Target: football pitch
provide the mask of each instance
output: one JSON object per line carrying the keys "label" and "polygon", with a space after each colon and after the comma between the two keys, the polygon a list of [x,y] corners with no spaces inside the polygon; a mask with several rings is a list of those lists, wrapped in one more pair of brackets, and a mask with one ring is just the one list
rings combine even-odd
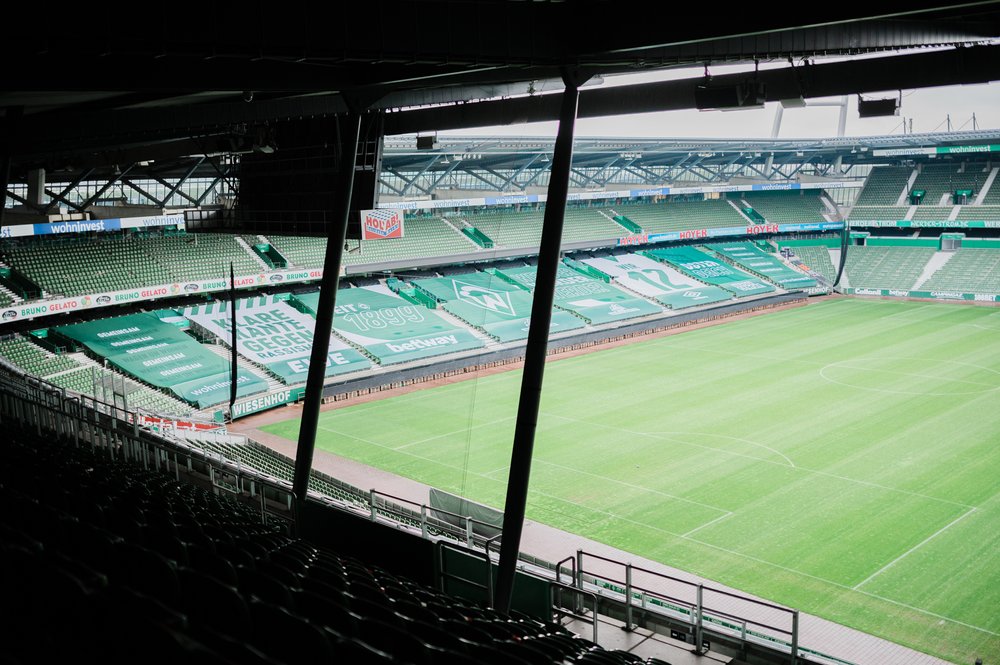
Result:
{"label": "football pitch", "polygon": [[[1000,308],[841,298],[566,358],[553,357],[547,366],[536,438],[527,517],[958,663],[1000,663]],[[499,508],[503,505],[521,373],[515,370],[321,413],[317,447]],[[294,441],[299,422],[293,419],[263,428]]]}

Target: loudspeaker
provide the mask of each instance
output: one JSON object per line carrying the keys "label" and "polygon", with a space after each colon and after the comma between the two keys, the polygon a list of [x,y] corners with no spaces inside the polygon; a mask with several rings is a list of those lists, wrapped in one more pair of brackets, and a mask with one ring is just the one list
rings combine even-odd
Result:
{"label": "loudspeaker", "polygon": [[418,134],[416,141],[416,145],[417,149],[432,149],[437,147],[436,136],[432,135],[419,136]]}

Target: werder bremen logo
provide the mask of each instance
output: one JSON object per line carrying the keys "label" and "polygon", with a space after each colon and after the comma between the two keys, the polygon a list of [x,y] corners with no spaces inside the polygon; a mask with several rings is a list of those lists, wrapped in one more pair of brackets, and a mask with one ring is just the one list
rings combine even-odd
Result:
{"label": "werder bremen logo", "polygon": [[460,300],[485,310],[516,317],[516,313],[510,299],[509,293],[504,291],[498,291],[453,279],[453,284],[456,296]]}

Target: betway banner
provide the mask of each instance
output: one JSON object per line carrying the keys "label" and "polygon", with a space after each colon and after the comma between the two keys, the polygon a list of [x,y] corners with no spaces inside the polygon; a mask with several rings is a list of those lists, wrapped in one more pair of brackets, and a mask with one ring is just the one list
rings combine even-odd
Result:
{"label": "betway banner", "polygon": [[[398,363],[482,347],[484,343],[467,330],[457,327],[426,307],[411,304],[383,287],[338,289],[335,313],[334,329],[337,334],[362,347],[382,365]],[[301,306],[312,312],[316,312],[318,293],[295,295]]]}
{"label": "betway banner", "polygon": [[[56,332],[87,346],[92,352],[107,359],[112,365],[146,383],[169,390],[182,399],[201,408],[227,401],[230,393],[230,366],[227,360],[205,348],[198,342],[175,326],[163,322],[154,315],[145,313],[94,321],[55,328]],[[266,381],[254,374],[239,367],[236,379],[238,397],[265,391],[267,387]]]}
{"label": "betway banner", "polygon": [[[222,291],[229,288],[229,279],[214,279],[148,286],[120,291],[97,293],[74,297],[47,300],[21,304],[0,310],[0,323],[28,319],[33,319],[67,312],[112,306],[126,303],[153,300],[161,298]],[[323,269],[293,269],[235,277],[236,288],[251,288],[269,284],[298,283],[322,279]]]}
{"label": "betway banner", "polygon": [[625,254],[625,255],[583,259],[584,263],[588,264],[609,275],[618,283],[630,290],[659,301],[672,309],[676,309],[725,301],[732,299],[732,294],[720,288],[699,283],[694,280],[662,263],[638,254]]}
{"label": "betway banner", "polygon": [[[270,297],[237,300],[236,317],[237,349],[239,354],[267,368],[289,385],[306,381],[315,332],[315,319],[290,307],[286,302]],[[229,303],[218,302],[184,310],[184,316],[214,334],[228,345],[232,338],[232,318]],[[332,335],[329,339],[325,375],[330,376],[370,368],[370,363],[363,355]]]}

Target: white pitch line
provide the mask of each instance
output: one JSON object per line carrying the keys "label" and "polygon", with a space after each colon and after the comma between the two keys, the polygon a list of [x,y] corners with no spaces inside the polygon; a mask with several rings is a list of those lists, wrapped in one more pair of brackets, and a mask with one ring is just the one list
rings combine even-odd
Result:
{"label": "white pitch line", "polygon": [[634,431],[600,423],[578,420],[563,416],[547,413],[545,415],[612,430],[620,433],[637,435],[664,441],[671,441],[723,454],[732,455],[788,468],[794,468],[800,471],[844,481],[877,489],[906,495],[968,509],[974,507],[967,504],[931,496],[903,489],[891,487],[872,482],[840,475],[825,471],[806,467],[786,464],[781,462],[701,445],[651,433]]}
{"label": "white pitch line", "polygon": [[453,431],[429,437],[415,441],[393,448],[395,450],[403,450],[410,447],[438,439],[473,430],[479,428],[493,425],[513,419],[515,416],[506,417],[472,426],[464,427],[460,429]]}
{"label": "white pitch line", "polygon": [[969,510],[925,539],[885,565],[876,571],[852,588],[852,590],[857,590],[883,572],[887,570],[906,557],[951,527],[964,519],[978,510],[974,507]]}
{"label": "white pitch line", "polygon": [[[723,552],[727,554],[807,578],[839,588],[861,594],[929,616],[994,636],[1000,636],[999,633],[933,612],[863,590],[857,590],[843,584],[756,557],[731,550],[724,547],[668,531],[658,527],[619,516],[609,512],[582,505],[574,501],[557,497],[550,497],[596,513],[601,514],[680,538],[690,542]],[[542,496],[552,496],[539,492]]]}
{"label": "white pitch line", "polygon": [[535,461],[562,469],[614,483],[627,487],[681,501],[729,514],[731,512],[721,508],[657,490],[630,483],[605,476],[548,461],[541,459],[536,459]]}
{"label": "white pitch line", "polygon": [[695,528],[681,535],[680,537],[685,538],[696,532],[717,522],[732,516],[735,513],[731,512],[727,512],[727,513],[718,517]]}
{"label": "white pitch line", "polygon": [[600,427],[626,434],[651,438],[662,441],[666,440],[701,449],[744,458],[793,468],[797,468],[787,457],[783,456],[787,462],[783,464],[762,458],[703,445],[667,436],[663,436],[652,433],[629,430],[610,425],[572,418],[551,413],[544,413],[543,415],[595,427]]}
{"label": "white pitch line", "polygon": [[[670,535],[741,558],[749,560],[837,587],[865,595],[923,614],[994,636],[1000,637],[999,633],[926,610],[859,589],[852,589],[848,586],[817,576],[725,548],[666,530],[655,526],[582,505],[574,501],[535,490],[528,490],[534,493],[577,506],[577,507]],[[318,429],[346,436],[397,453],[395,449],[357,436],[320,426]],[[466,471],[462,468],[408,452],[402,454],[425,460],[446,467]],[[496,482],[501,482],[480,473],[470,472],[474,475]]]}

